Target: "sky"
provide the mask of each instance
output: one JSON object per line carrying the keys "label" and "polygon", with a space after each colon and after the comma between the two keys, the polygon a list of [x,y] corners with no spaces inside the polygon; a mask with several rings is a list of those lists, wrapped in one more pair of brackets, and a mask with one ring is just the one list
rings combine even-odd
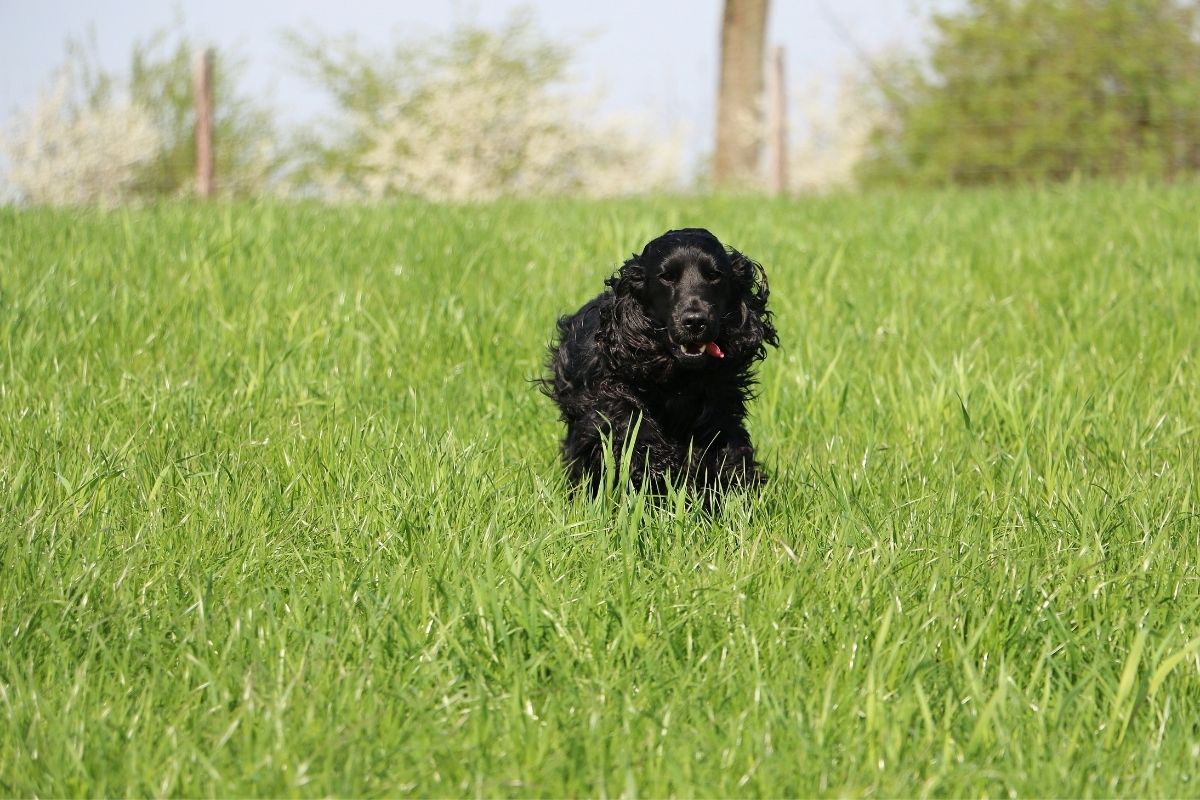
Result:
{"label": "sky", "polygon": [[[179,23],[192,40],[234,51],[245,61],[238,91],[264,96],[287,124],[317,119],[328,107],[322,92],[299,77],[281,36],[284,30],[355,36],[366,46],[384,46],[397,37],[416,37],[445,32],[457,22],[499,24],[518,7],[531,9],[540,29],[554,39],[574,43],[573,76],[581,86],[603,92],[602,112],[630,112],[662,131],[685,135],[694,154],[711,148],[722,0],[395,0],[391,2],[286,0],[91,0],[0,0],[0,128],[9,128],[18,109],[28,108],[64,59],[66,40],[94,33],[101,63],[112,70],[125,71],[133,43]],[[919,48],[925,39],[928,10],[949,0],[772,0],[767,43],[786,48],[789,93],[793,98],[815,84],[828,87],[866,53],[886,48]]]}

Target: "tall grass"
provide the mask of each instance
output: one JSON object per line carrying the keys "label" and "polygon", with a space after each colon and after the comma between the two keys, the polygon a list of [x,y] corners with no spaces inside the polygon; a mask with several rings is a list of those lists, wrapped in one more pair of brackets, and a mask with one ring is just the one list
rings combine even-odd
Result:
{"label": "tall grass", "polygon": [[[0,790],[4,795],[535,795],[1189,795],[1200,780],[1200,436],[1200,197],[1194,187],[1079,186],[1058,189],[886,195],[789,202],[731,199],[338,208],[272,205],[156,208],[111,212],[0,211]],[[751,428],[773,478],[760,497],[734,499],[719,517],[627,494],[603,503],[570,497],[557,467],[557,414],[533,386],[556,315],[578,307],[622,259],[651,236],[682,225],[704,225],[767,266],[783,347],[766,360]]]}

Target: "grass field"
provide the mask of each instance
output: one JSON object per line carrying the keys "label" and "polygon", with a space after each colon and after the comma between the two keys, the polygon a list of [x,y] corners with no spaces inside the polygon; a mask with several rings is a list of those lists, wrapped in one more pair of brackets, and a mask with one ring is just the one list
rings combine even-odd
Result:
{"label": "grass field", "polygon": [[[465,207],[178,206],[107,212],[0,211],[0,795],[13,796],[1109,795],[1194,796],[1200,789],[1200,199],[1197,187],[1080,186],[1057,189],[878,195],[789,202],[735,199],[518,203]],[[773,480],[759,498],[734,500],[718,518],[629,495],[598,503],[570,498],[559,475],[556,413],[533,386],[556,314],[578,307],[625,255],[665,228],[703,224],[767,266],[783,346],[766,360],[751,427]]]}

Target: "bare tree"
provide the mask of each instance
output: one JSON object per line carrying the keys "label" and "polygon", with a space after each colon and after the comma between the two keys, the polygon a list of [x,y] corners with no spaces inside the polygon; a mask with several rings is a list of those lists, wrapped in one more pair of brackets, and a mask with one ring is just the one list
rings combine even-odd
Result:
{"label": "bare tree", "polygon": [[769,0],[725,0],[721,34],[721,55],[713,174],[715,185],[727,187],[745,187],[757,184],[759,156],[762,140],[762,115],[760,102],[764,84],[765,37]]}

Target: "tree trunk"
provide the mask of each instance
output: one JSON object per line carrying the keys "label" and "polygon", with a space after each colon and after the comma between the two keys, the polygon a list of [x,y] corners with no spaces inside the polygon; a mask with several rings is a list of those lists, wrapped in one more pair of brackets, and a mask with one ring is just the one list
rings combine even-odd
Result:
{"label": "tree trunk", "polygon": [[734,188],[748,188],[759,184],[758,167],[762,139],[761,98],[764,82],[765,37],[769,0],[725,0],[721,34],[721,54],[713,176],[717,187]]}

